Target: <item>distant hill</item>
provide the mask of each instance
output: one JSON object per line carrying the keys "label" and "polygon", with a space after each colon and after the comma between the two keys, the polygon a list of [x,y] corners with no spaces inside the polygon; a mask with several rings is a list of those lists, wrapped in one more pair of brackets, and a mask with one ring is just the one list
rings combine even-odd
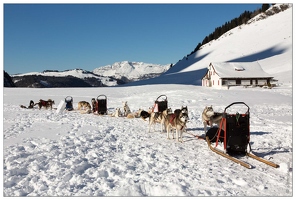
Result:
{"label": "distant hill", "polygon": [[151,78],[156,77],[160,75],[168,70],[170,65],[165,65],[151,64],[140,62],[132,62],[124,61],[122,62],[117,62],[112,65],[105,66],[98,68],[94,69],[93,72],[81,69],[75,69],[62,71],[54,70],[46,70],[42,72],[33,72],[22,74],[12,75],[12,80],[16,87],[32,87],[36,88],[53,87],[103,87],[120,85],[131,82],[137,80],[142,80]]}

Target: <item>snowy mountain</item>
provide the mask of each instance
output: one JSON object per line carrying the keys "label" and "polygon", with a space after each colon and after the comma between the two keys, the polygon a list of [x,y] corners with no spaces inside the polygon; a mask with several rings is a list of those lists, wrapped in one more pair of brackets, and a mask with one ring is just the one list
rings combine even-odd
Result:
{"label": "snowy mountain", "polygon": [[156,77],[165,72],[170,68],[170,64],[164,65],[152,64],[140,62],[134,62],[124,61],[122,62],[117,62],[112,65],[109,65],[102,67],[97,68],[93,70],[93,73],[103,76],[113,77],[117,79],[121,79],[125,78],[129,80],[129,81],[133,81],[146,79]]}
{"label": "snowy mountain", "polygon": [[11,76],[14,82],[17,87],[86,87],[111,86],[118,85],[119,83],[123,84],[119,81],[109,77],[104,77],[82,69],[74,69],[70,70],[61,71],[53,70],[48,70],[41,72],[33,72],[21,74],[13,75]]}
{"label": "snowy mountain", "polygon": [[[93,72],[81,69],[75,69],[62,71],[52,70],[48,70],[41,72],[34,72],[26,73],[22,74],[12,75],[13,80],[17,87],[87,87],[110,86],[114,86],[138,80],[142,80],[156,77],[168,70],[170,65],[148,64],[149,63],[124,61],[122,62],[117,62],[111,65],[106,66],[97,68],[93,70]],[[65,84],[66,81],[69,84]]]}

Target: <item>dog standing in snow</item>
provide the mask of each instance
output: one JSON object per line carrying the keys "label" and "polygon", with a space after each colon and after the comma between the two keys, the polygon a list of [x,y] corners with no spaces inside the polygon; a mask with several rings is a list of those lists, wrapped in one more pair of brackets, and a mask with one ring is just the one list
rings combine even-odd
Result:
{"label": "dog standing in snow", "polygon": [[[213,123],[214,124],[220,125],[220,123],[222,120],[222,113],[218,113],[214,112],[213,107],[211,106],[206,106],[202,113],[202,121],[204,125],[204,130],[206,134],[207,130],[207,126],[213,127]],[[223,131],[224,130],[224,126],[222,126]]]}

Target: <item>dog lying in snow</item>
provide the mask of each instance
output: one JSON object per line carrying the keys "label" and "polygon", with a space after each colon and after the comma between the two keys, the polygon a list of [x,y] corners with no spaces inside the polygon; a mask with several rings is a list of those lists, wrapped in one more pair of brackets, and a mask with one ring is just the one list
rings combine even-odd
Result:
{"label": "dog lying in snow", "polygon": [[21,108],[30,109],[34,108],[35,105],[33,100],[30,100],[29,106],[27,107],[23,105],[20,105]]}
{"label": "dog lying in snow", "polygon": [[52,105],[56,103],[52,100],[50,99],[47,100],[47,101],[40,99],[39,102],[34,105],[34,106],[37,105],[39,106],[39,110],[40,109],[43,107],[47,108],[45,109],[51,108],[52,110]]}
{"label": "dog lying in snow", "polygon": [[83,114],[88,114],[92,112],[91,106],[89,102],[84,101],[80,101],[79,103],[78,101],[78,110],[80,110],[80,113]]}
{"label": "dog lying in snow", "polygon": [[122,114],[120,108],[116,108],[114,113],[111,114],[111,117],[118,117],[122,116]]}
{"label": "dog lying in snow", "polygon": [[137,110],[139,111],[132,112],[127,115],[127,118],[140,118],[141,115],[140,115],[143,110],[141,109]]}

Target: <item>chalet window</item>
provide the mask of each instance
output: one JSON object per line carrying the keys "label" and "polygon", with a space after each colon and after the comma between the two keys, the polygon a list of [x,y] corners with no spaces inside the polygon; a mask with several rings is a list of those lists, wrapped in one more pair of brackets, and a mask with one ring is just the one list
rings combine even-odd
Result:
{"label": "chalet window", "polygon": [[241,79],[236,79],[236,85],[241,85]]}
{"label": "chalet window", "polygon": [[214,85],[214,79],[212,84]]}
{"label": "chalet window", "polygon": [[219,79],[218,81],[218,87],[219,85]]}

